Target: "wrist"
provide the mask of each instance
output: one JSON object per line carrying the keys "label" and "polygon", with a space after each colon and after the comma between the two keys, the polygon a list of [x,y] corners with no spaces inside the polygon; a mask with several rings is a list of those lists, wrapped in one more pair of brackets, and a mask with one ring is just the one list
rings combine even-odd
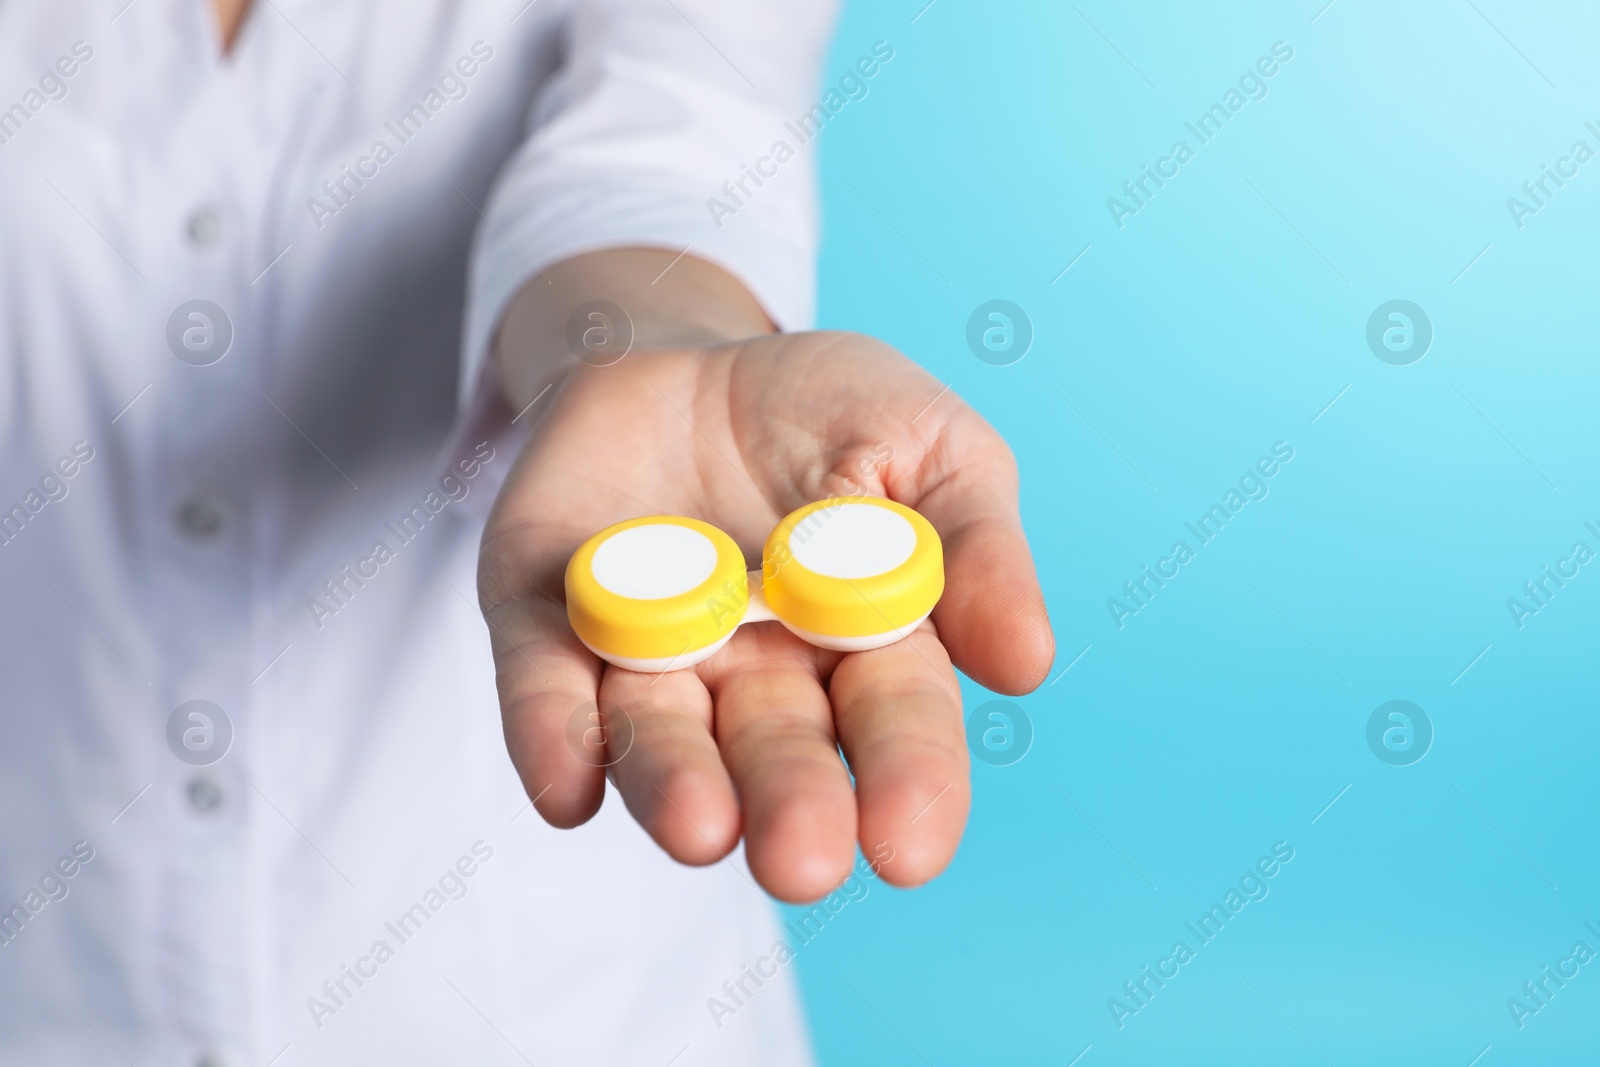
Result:
{"label": "wrist", "polygon": [[632,350],[655,347],[707,347],[777,331],[775,326],[745,285],[724,269],[692,255],[651,248],[623,248],[583,254],[561,262],[531,277],[507,310],[491,351],[510,405],[520,412],[555,381],[580,365],[604,366]]}

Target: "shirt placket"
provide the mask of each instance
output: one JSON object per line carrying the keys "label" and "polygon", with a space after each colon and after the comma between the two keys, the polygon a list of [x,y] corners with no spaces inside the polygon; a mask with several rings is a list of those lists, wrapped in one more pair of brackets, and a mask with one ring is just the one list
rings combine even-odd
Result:
{"label": "shirt placket", "polygon": [[[149,213],[165,222],[158,239],[166,276],[155,281],[170,302],[162,371],[153,387],[153,476],[141,495],[146,593],[163,658],[162,686],[172,707],[166,743],[172,754],[163,783],[167,862],[154,916],[161,952],[162,1004],[181,1063],[217,1067],[249,1062],[251,945],[259,891],[252,881],[252,854],[261,798],[253,783],[251,681],[257,669],[252,645],[254,516],[261,503],[261,457],[272,448],[271,406],[260,386],[259,301],[250,281],[263,262],[258,236],[261,205],[250,164],[272,149],[250,139],[272,136],[238,114],[234,77],[209,54],[196,54],[192,61],[207,70],[200,93],[175,106],[165,151],[151,153]],[[192,36],[196,46],[215,48],[214,31]]]}

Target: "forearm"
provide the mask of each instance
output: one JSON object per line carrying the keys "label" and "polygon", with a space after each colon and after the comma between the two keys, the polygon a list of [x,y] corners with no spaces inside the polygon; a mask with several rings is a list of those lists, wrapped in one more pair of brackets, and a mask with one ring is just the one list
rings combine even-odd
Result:
{"label": "forearm", "polygon": [[590,301],[606,301],[624,310],[632,327],[634,349],[656,346],[712,344],[775,332],[776,328],[746,286],[724,269],[692,255],[651,248],[619,248],[583,254],[561,262],[532,277],[510,306],[493,346],[496,364],[512,409],[520,412],[550,384],[579,362],[582,349],[569,343],[569,324],[576,312]]}

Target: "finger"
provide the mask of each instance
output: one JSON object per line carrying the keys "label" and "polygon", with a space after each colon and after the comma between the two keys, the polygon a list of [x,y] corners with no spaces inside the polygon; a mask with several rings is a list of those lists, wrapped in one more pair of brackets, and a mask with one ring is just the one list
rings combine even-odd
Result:
{"label": "finger", "polygon": [[818,675],[818,663],[828,659],[774,624],[762,624],[739,636],[707,676],[715,702],[717,742],[742,804],[747,861],[758,882],[776,897],[791,902],[814,901],[842,883],[853,867],[857,809],[849,777],[838,753],[831,706]]}
{"label": "finger", "polygon": [[564,606],[538,590],[526,567],[518,564],[502,546],[486,541],[479,562],[479,599],[490,632],[505,739],[513,765],[541,817],[556,827],[569,828],[586,822],[599,809],[604,795],[604,762],[572,739],[583,737],[588,712],[595,707],[601,664],[577,639],[567,623]]}
{"label": "finger", "polygon": [[1054,639],[1017,505],[1017,473],[1008,447],[971,411],[958,419],[934,450],[933,481],[913,504],[939,531],[945,554],[946,590],[933,614],[940,638],[956,665],[985,688],[1012,695],[1030,692],[1046,678],[1054,655]]}
{"label": "finger", "polygon": [[[697,675],[687,669],[652,676],[614,668],[605,672],[600,689],[601,704],[613,719],[610,773],[630,812],[664,850],[680,862],[697,865],[714,863],[726,856],[737,844],[740,831],[739,802],[711,733],[711,697]],[[616,750],[626,743],[626,752]]]}
{"label": "finger", "polygon": [[840,741],[855,777],[861,849],[889,883],[906,887],[923,884],[945,868],[959,843],[971,799],[959,688],[949,660],[932,627],[925,625],[905,640],[881,649],[846,656],[833,673],[830,689]]}

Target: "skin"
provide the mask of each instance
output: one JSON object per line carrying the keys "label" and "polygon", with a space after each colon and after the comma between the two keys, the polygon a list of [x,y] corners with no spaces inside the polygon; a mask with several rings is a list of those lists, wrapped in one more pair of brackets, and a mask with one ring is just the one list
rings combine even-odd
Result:
{"label": "skin", "polygon": [[[507,311],[492,360],[509,402],[533,430],[492,510],[480,550],[479,595],[493,645],[506,742],[512,760],[541,817],[557,827],[577,827],[597,813],[608,774],[632,814],[666,852],[687,865],[717,863],[743,838],[754,877],[774,896],[796,902],[823,897],[849,875],[858,843],[891,885],[918,886],[945,869],[959,842],[971,800],[956,667],[997,693],[1029,693],[1047,674],[1055,647],[1018,513],[1016,465],[1006,444],[978,415],[907,358],[874,338],[845,333],[778,334],[755,298],[729,273],[696,257],[642,248],[597,252],[559,263],[531,281]],[[866,491],[913,506],[934,524],[944,544],[948,586],[931,619],[905,641],[869,653],[841,654],[812,648],[772,622],[744,626],[717,656],[691,669],[650,677],[606,665],[581,646],[565,620],[563,572],[572,551],[593,533],[621,519],[665,513],[703,518],[732,535],[756,567],[765,537],[786,513],[818,498]],[[602,369],[582,363],[566,348],[566,321],[576,307],[597,298],[625,307],[635,328],[634,348],[619,363]],[[631,747],[606,769],[581,760],[566,741],[573,713],[596,703],[615,725],[620,707],[634,728]],[[251,0],[213,0],[224,54],[232,49]]]}
{"label": "skin", "polygon": [[250,6],[251,0],[213,0],[213,6],[217,21],[223,54],[230,52],[235,41],[245,16]]}
{"label": "skin", "polygon": [[[479,595],[491,635],[508,752],[539,814],[556,827],[578,826],[599,810],[608,773],[630,812],[668,854],[687,864],[714,864],[744,839],[748,862],[759,884],[781,899],[799,902],[823,897],[849,875],[858,843],[891,885],[917,886],[945,869],[959,842],[969,808],[968,760],[955,667],[1001,694],[1025,694],[1045,679],[1055,648],[1018,512],[1016,464],[1000,436],[942,384],[890,346],[866,336],[836,332],[778,334],[742,283],[709,262],[654,249],[619,249],[574,257],[536,276],[513,303],[498,335],[493,360],[511,406],[533,430],[490,514],[480,550]],[[757,567],[765,537],[787,512],[821,497],[864,492],[897,500],[920,511],[939,531],[946,555],[947,589],[932,618],[905,641],[871,652],[844,654],[815,649],[772,622],[746,625],[709,661],[656,677],[605,665],[578,641],[565,618],[563,573],[579,543],[613,522],[654,513],[700,517],[730,534]],[[566,323],[574,308],[604,298],[626,309],[637,330],[633,350],[610,367],[588,366],[566,348]],[[570,723],[597,701],[617,739],[620,707],[632,725],[632,746],[607,769],[580,759],[567,740]]]}

